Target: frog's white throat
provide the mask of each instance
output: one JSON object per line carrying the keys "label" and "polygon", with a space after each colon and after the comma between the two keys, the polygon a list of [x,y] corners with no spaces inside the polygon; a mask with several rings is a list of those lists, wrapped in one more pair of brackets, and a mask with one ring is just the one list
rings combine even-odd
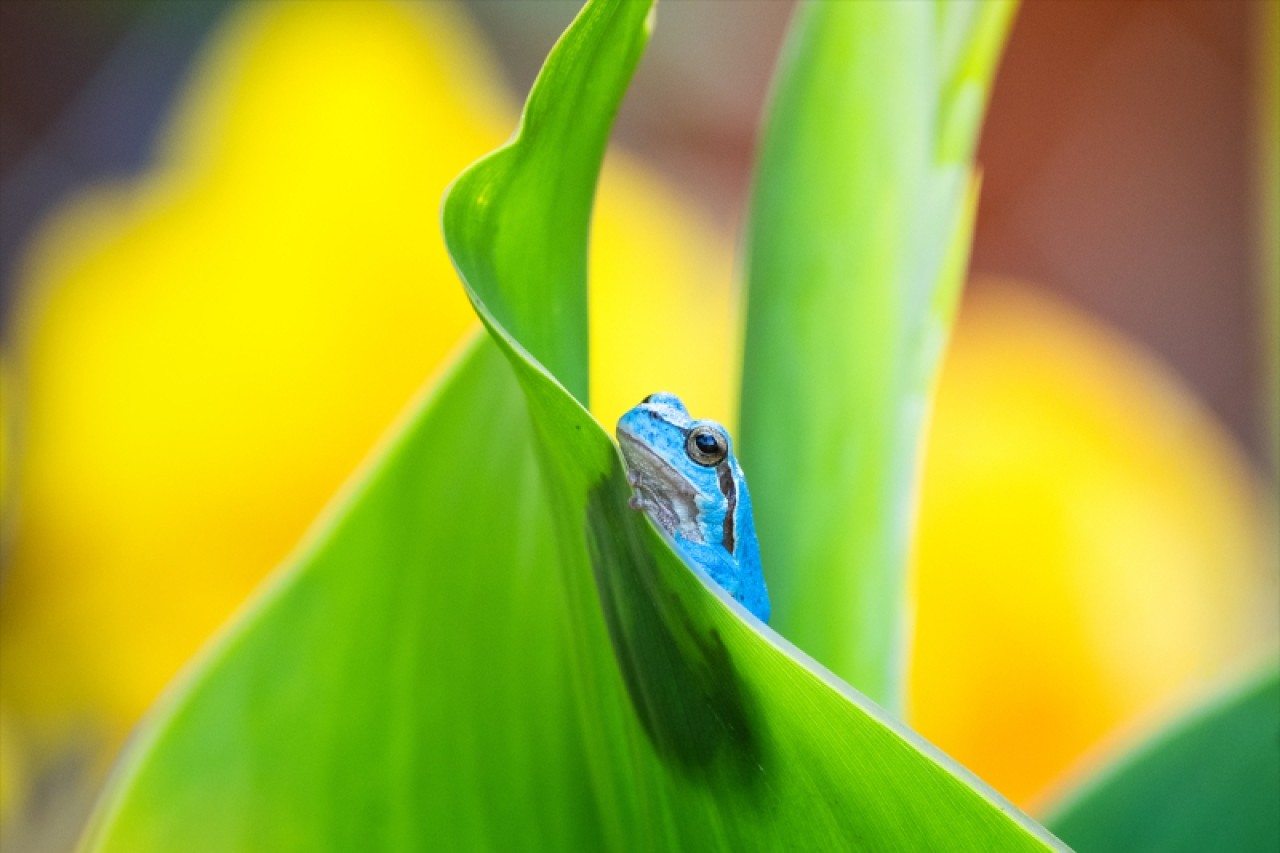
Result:
{"label": "frog's white throat", "polygon": [[627,477],[634,490],[631,507],[645,511],[654,522],[670,535],[679,534],[691,542],[704,543],[703,531],[698,523],[697,490],[676,469],[638,440],[629,435],[623,430],[618,430],[619,443],[628,465]]}

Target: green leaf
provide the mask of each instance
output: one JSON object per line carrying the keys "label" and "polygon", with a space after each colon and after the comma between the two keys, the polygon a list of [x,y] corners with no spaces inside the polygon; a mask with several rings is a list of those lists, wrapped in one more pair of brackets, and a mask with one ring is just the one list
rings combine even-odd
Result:
{"label": "green leaf", "polygon": [[1280,670],[1274,662],[1263,675],[1217,698],[1211,705],[1183,718],[1096,775],[1049,819],[1049,824],[1077,849],[1091,853],[1174,853],[1216,850],[1238,853],[1272,853],[1280,848]]}
{"label": "green leaf", "polygon": [[[517,140],[460,177],[445,204],[446,240],[491,335],[472,346],[321,523],[292,563],[157,708],[125,761],[96,817],[89,846],[101,850],[636,849],[876,849],[1043,850],[1056,840],[926,743],[812,662],[683,563],[653,526],[626,506],[629,490],[615,445],[574,396],[530,353],[559,351],[571,375],[578,368],[527,313],[579,298],[585,287],[576,249],[585,244],[586,212],[551,207],[567,203],[588,207],[607,127],[645,37],[647,9],[642,3],[590,2],[548,58]],[[531,250],[512,234],[536,234],[552,214],[581,225],[582,233],[551,233],[554,244]],[[546,185],[579,187],[568,202]],[[558,146],[576,132],[595,137]]]}
{"label": "green leaf", "polygon": [[862,691],[893,710],[902,707],[907,551],[912,524],[922,429],[968,255],[974,208],[971,159],[994,68],[1012,13],[1012,3],[807,3],[798,8],[775,81],[753,196],[749,237],[749,299],[739,444],[756,509],[758,532],[778,629]]}

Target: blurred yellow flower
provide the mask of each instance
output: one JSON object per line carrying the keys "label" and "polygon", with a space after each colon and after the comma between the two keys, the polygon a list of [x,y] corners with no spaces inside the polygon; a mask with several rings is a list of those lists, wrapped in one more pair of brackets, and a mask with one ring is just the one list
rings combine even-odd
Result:
{"label": "blurred yellow flower", "polygon": [[917,545],[917,623],[910,686],[911,722],[925,735],[1017,803],[1032,804],[1063,771],[1110,732],[1186,697],[1188,690],[1240,665],[1274,635],[1274,597],[1265,594],[1269,583],[1262,512],[1249,471],[1222,429],[1165,371],[1130,344],[1046,296],[1007,284],[978,289],[966,305],[944,370],[927,452]]}

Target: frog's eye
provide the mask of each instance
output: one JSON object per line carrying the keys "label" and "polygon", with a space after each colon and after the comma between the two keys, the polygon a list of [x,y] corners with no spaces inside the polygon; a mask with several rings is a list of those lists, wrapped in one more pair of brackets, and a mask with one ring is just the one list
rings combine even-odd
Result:
{"label": "frog's eye", "polygon": [[708,426],[698,426],[689,431],[686,441],[686,452],[690,459],[700,465],[711,467],[717,465],[724,460],[728,452],[728,444],[727,437],[718,429]]}

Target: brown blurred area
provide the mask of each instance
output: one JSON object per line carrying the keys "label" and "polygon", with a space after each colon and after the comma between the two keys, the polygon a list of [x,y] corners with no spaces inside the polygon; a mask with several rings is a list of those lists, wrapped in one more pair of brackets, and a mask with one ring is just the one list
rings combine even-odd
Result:
{"label": "brown blurred area", "polygon": [[995,93],[980,153],[986,176],[973,263],[975,271],[1015,275],[1056,290],[1148,345],[1188,381],[1257,459],[1269,443],[1262,417],[1264,381],[1259,257],[1253,108],[1258,102],[1252,52],[1260,5],[1232,0],[1153,2],[1055,2],[1028,3],[1016,26]]}
{"label": "brown blurred area", "polygon": [[[1261,0],[1030,0],[1019,13],[994,94],[980,152],[984,181],[973,267],[976,277],[1011,276],[1051,289],[1147,344],[1194,388],[1257,461],[1265,455],[1269,427],[1262,421],[1264,380],[1255,195],[1253,36]],[[183,69],[225,3],[102,2],[5,0],[0,9],[0,220],[6,289],[24,237],[55,202],[86,181],[139,167]],[[787,0],[663,0],[653,40],[620,117],[617,138],[655,164],[729,227],[740,226],[760,108],[791,5]],[[524,93],[547,49],[579,5],[575,2],[475,0],[465,4],[494,46],[515,93]]]}

